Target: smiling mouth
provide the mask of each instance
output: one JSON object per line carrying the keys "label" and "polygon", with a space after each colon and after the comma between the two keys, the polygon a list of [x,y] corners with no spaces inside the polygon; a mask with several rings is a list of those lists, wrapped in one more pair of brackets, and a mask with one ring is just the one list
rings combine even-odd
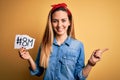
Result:
{"label": "smiling mouth", "polygon": [[62,28],[58,28],[57,30],[58,32],[62,32],[64,30]]}

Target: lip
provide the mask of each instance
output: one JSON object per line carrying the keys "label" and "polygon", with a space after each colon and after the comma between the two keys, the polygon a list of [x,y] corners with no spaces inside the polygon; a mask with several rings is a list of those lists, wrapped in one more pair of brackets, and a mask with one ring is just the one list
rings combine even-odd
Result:
{"label": "lip", "polygon": [[58,32],[62,32],[64,30],[62,28],[58,28],[57,30]]}
{"label": "lip", "polygon": [[57,29],[58,31],[62,31],[64,29]]}

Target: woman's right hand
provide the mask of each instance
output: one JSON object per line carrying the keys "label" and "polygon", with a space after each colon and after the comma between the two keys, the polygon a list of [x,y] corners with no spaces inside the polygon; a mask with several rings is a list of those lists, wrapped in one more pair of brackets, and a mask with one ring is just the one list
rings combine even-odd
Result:
{"label": "woman's right hand", "polygon": [[31,57],[29,53],[26,49],[22,47],[23,48],[20,48],[18,52],[19,52],[19,54],[22,59],[29,60]]}

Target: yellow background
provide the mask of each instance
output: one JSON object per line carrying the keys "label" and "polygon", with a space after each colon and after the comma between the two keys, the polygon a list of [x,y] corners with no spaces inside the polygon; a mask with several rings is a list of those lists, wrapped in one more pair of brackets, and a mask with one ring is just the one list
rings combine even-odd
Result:
{"label": "yellow background", "polygon": [[86,64],[93,50],[96,49],[101,48],[99,49],[109,48],[109,51],[105,52],[102,57],[102,60],[94,67],[89,75],[87,80],[120,80],[120,51],[120,0],[0,0],[0,80],[42,80],[42,77],[38,77],[32,76],[30,75],[28,67],[29,67],[27,61],[20,59],[17,50],[14,49],[14,45],[15,35],[18,34],[27,34],[36,39],[34,48],[30,50],[30,53],[34,60],[35,59],[37,54],[38,49],[45,27],[48,13],[51,8],[50,5],[55,3],[64,2],[68,4],[68,7],[71,11],[73,15],[74,19],[76,35],[76,38],[84,43],[85,51],[85,58],[86,56],[85,62]]}

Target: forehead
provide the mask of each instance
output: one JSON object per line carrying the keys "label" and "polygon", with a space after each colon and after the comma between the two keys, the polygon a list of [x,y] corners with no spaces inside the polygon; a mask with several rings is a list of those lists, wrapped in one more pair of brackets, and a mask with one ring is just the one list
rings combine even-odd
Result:
{"label": "forehead", "polygon": [[68,15],[66,11],[59,10],[59,11],[54,12],[52,15],[52,19],[56,19],[63,18],[68,18]]}

